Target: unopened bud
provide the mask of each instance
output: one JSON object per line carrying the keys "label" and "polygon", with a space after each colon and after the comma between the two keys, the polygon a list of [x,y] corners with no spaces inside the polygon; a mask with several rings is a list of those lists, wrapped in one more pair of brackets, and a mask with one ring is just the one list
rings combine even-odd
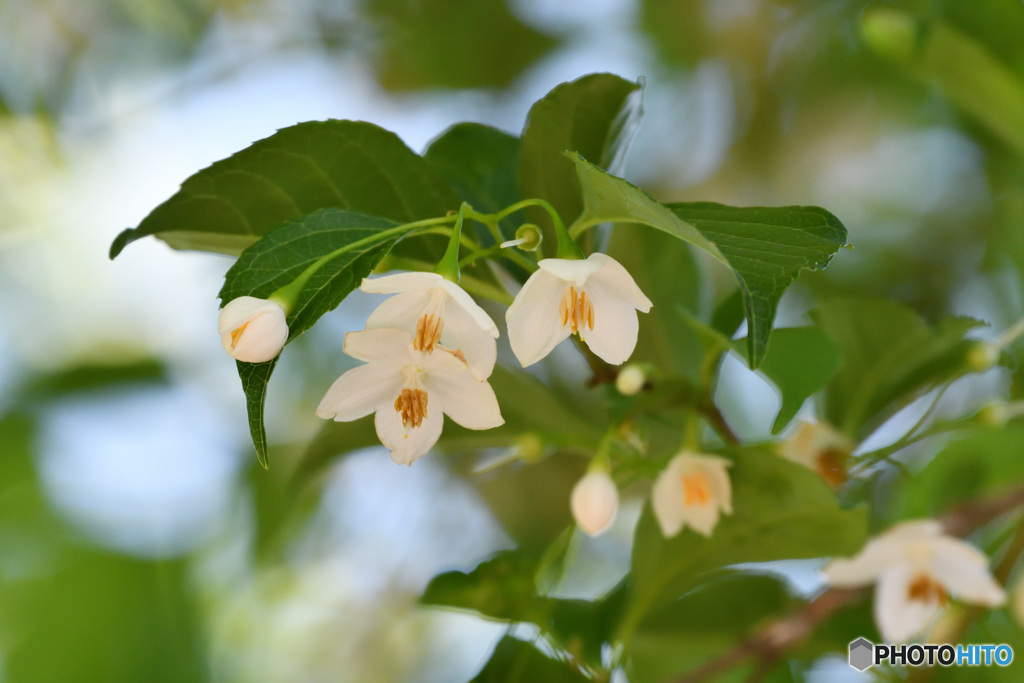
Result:
{"label": "unopened bud", "polygon": [[572,490],[570,501],[571,511],[579,527],[589,535],[595,536],[603,532],[611,525],[618,507],[618,494],[616,486],[608,474],[602,471],[592,471],[579,480]]}
{"label": "unopened bud", "polygon": [[284,309],[276,301],[248,296],[243,296],[230,301],[221,311],[219,317],[219,332],[222,337],[222,345],[231,357],[244,362],[257,363],[269,361],[278,356],[287,341],[289,333]]}
{"label": "unopened bud", "polygon": [[631,364],[626,366],[618,372],[615,382],[616,389],[622,394],[628,396],[633,396],[640,392],[643,388],[647,379],[646,374],[643,368],[636,364]]}
{"label": "unopened bud", "polygon": [[969,348],[966,355],[966,362],[969,369],[974,372],[982,372],[991,368],[998,362],[1000,355],[1000,350],[997,346],[984,342],[975,342]]}
{"label": "unopened bud", "polygon": [[516,443],[516,448],[518,456],[524,461],[528,463],[539,461],[545,454],[545,444],[543,440],[535,434],[531,433],[524,433],[517,438]]}
{"label": "unopened bud", "polygon": [[992,403],[982,408],[977,414],[976,419],[982,424],[989,427],[1001,427],[1005,425],[1012,416],[1012,411],[1007,405],[999,403]]}

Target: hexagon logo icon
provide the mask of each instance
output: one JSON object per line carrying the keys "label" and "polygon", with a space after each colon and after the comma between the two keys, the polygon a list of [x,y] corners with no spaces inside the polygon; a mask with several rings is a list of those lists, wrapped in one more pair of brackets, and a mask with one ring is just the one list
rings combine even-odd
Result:
{"label": "hexagon logo icon", "polygon": [[849,665],[860,671],[864,671],[873,665],[873,655],[874,645],[866,639],[861,637],[849,644]]}

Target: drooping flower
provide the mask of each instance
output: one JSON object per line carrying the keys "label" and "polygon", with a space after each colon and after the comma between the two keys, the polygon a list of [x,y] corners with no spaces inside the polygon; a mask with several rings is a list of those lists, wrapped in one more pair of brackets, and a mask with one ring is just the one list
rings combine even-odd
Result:
{"label": "drooping flower", "polygon": [[605,471],[591,471],[577,482],[572,491],[570,498],[570,508],[575,519],[580,528],[589,535],[595,536],[605,531],[613,522],[618,506],[618,492],[614,482]]}
{"label": "drooping flower", "polygon": [[686,525],[698,533],[709,537],[717,524],[721,513],[732,514],[732,499],[731,483],[726,469],[731,463],[726,459],[709,455],[683,452],[674,457],[658,477],[652,490],[652,508],[665,537],[675,537]]}
{"label": "drooping flower", "polygon": [[496,339],[499,335],[496,325],[487,313],[459,286],[436,273],[412,272],[363,279],[361,289],[366,292],[395,295],[384,301],[368,318],[366,329],[385,328],[402,329],[416,336],[429,351],[437,342],[452,349],[461,350],[475,378],[483,380],[490,376],[496,360]]}
{"label": "drooping flower", "polygon": [[777,452],[785,458],[816,471],[830,486],[837,487],[846,481],[847,461],[854,448],[854,444],[850,439],[827,424],[822,422],[814,423],[802,422],[793,438],[781,442],[776,446]]}
{"label": "drooping flower", "polygon": [[284,309],[276,301],[248,296],[241,296],[227,303],[219,314],[219,332],[222,337],[222,345],[231,357],[244,362],[257,363],[271,360],[278,355],[287,341],[289,333]]}
{"label": "drooping flower", "polygon": [[345,334],[344,352],[367,364],[348,370],[337,379],[324,396],[316,412],[319,417],[339,421],[351,421],[375,412],[375,427],[382,444],[391,450],[391,459],[398,464],[410,464],[423,455],[435,444],[441,434],[444,413],[465,428],[479,430],[500,426],[503,422],[495,394],[488,383],[474,378],[463,355],[435,343],[429,349],[422,339],[402,330],[382,328]]}
{"label": "drooping flower", "polygon": [[950,593],[965,602],[992,607],[1002,606],[1006,599],[1005,592],[992,577],[988,568],[988,558],[974,547],[957,538],[944,534],[940,523],[933,520],[919,520],[898,524],[868,542],[858,555],[850,559],[834,559],[823,570],[830,583],[838,587],[858,587],[875,583],[874,614],[876,623],[886,642],[904,642],[921,633],[949,601]]}
{"label": "drooping flower", "polygon": [[638,335],[637,311],[648,312],[652,305],[623,266],[606,254],[594,253],[584,260],[550,258],[539,261],[539,269],[530,276],[506,313],[511,348],[523,366],[528,366],[542,359],[561,341],[576,332],[598,357],[613,365],[619,365],[627,360],[634,350]]}

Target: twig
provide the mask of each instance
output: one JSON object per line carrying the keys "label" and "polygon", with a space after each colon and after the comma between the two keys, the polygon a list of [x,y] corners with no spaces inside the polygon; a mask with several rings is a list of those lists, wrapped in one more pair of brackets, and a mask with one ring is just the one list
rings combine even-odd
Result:
{"label": "twig", "polygon": [[[822,622],[838,610],[866,596],[870,590],[866,587],[853,589],[845,588],[833,588],[826,590],[796,613],[773,622],[759,629],[736,645],[733,649],[707,662],[698,668],[676,679],[676,683],[695,683],[708,680],[739,665],[748,659],[756,658],[760,664],[754,674],[778,660],[788,650],[802,642]],[[939,518],[946,532],[952,535],[964,536],[987,523],[1024,504],[1024,486],[995,499],[960,505]],[[1004,572],[1008,575],[1018,555],[1017,543],[1013,542],[994,573]],[[1024,551],[1024,532],[1018,536]]]}

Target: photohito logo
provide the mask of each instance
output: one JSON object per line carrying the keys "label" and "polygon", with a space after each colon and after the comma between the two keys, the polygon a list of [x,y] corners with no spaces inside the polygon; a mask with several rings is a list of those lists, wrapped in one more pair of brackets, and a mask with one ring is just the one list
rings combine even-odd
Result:
{"label": "photohito logo", "polygon": [[849,644],[849,665],[862,672],[875,665],[886,664],[915,667],[920,666],[1007,666],[1012,663],[1014,654],[1011,646],[1004,644],[948,644],[876,645],[862,637]]}

